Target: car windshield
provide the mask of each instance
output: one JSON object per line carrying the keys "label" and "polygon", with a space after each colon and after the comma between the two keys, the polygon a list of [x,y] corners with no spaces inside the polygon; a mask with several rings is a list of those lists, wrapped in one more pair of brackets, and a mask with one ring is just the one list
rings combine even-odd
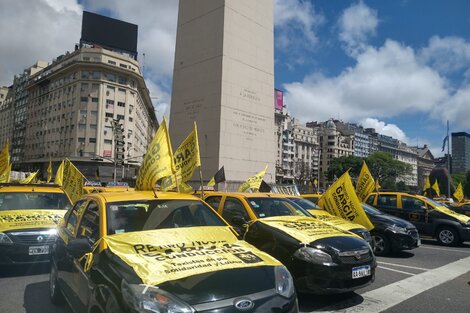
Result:
{"label": "car windshield", "polygon": [[317,205],[314,203],[306,199],[302,198],[297,198],[293,197],[291,198],[287,198],[292,201],[301,207],[305,210],[321,210],[321,208]]}
{"label": "car windshield", "polygon": [[277,216],[312,216],[301,207],[290,200],[283,198],[276,198],[264,197],[262,198],[251,198],[247,199],[250,206],[256,215],[257,217],[261,218]]}
{"label": "car windshield", "polygon": [[362,206],[364,210],[366,213],[367,214],[372,216],[383,215],[383,213],[375,208],[369,205],[362,203]]}
{"label": "car windshield", "polygon": [[200,201],[196,200],[173,200],[153,200],[131,201],[115,202],[107,204],[108,234],[113,234],[136,231],[184,227],[213,226],[227,226],[214,211]]}
{"label": "car windshield", "polygon": [[11,210],[20,210],[45,209],[50,210],[69,209],[71,205],[68,199],[64,193],[28,192],[0,192],[0,211]]}

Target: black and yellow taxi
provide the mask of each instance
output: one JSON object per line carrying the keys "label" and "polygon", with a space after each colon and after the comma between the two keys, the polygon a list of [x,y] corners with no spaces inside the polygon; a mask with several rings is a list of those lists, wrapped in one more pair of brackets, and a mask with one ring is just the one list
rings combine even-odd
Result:
{"label": "black and yellow taxi", "polygon": [[462,214],[457,213],[444,206],[443,204],[423,196],[400,192],[381,192],[369,194],[365,202],[381,211],[400,218],[410,222],[415,226],[421,235],[430,236],[436,238],[442,245],[451,246],[470,240],[470,217]]}
{"label": "black and yellow taxi", "polygon": [[247,242],[268,253],[283,263],[293,275],[297,290],[302,292],[319,294],[348,292],[368,285],[374,281],[375,276],[376,260],[369,244],[358,236],[352,233],[332,226],[312,217],[309,213],[282,195],[267,193],[233,193],[211,192],[205,194],[205,201],[218,211],[243,237]]}
{"label": "black and yellow taxi", "polygon": [[59,236],[52,250],[50,281],[50,295],[52,302],[58,304],[65,298],[74,312],[112,313],[124,312],[299,312],[292,278],[286,268],[274,258],[237,238],[232,228],[209,206],[200,199],[186,194],[136,191],[120,193],[91,193],[84,196],[65,215],[58,228]]}
{"label": "black and yellow taxi", "polygon": [[20,184],[10,183],[0,185],[0,265],[7,265],[37,263],[49,261],[50,248],[56,237],[56,226],[58,222],[64,215],[66,211],[71,205],[69,199],[62,189],[58,185],[40,184]]}
{"label": "black and yellow taxi", "polygon": [[446,206],[449,208],[457,213],[465,215],[470,216],[470,201],[468,200],[464,200],[466,201],[459,202],[455,202]]}

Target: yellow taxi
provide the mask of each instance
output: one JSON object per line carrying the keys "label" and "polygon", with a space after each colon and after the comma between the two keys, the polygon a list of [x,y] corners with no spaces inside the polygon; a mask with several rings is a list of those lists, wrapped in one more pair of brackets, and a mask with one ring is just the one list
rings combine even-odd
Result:
{"label": "yellow taxi", "polygon": [[67,209],[71,207],[71,203],[69,199],[62,189],[58,185],[44,184],[10,184],[0,184],[0,265],[35,263],[42,262],[48,262],[52,243],[56,240],[56,226],[58,222],[64,215]]}
{"label": "yellow taxi", "polygon": [[205,201],[220,213],[224,219],[234,227],[244,240],[281,261],[289,270],[292,274],[298,291],[317,294],[325,294],[349,292],[366,286],[374,281],[375,275],[376,261],[371,246],[364,240],[351,232],[335,227],[316,218],[282,194],[264,193],[236,193],[210,192],[204,193]]}
{"label": "yellow taxi", "polygon": [[89,193],[80,198],[64,217],[58,228],[59,235],[52,251],[50,278],[50,299],[55,304],[59,304],[65,298],[75,312],[264,312],[297,313],[298,307],[292,278],[286,268],[274,258],[237,238],[233,230],[213,209],[200,199],[192,195],[169,192],[135,191],[136,192]]}

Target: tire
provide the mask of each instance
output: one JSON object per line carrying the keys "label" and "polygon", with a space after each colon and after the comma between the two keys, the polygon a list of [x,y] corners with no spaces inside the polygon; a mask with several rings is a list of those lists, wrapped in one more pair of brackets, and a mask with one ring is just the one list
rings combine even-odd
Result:
{"label": "tire", "polygon": [[391,248],[389,239],[383,234],[382,233],[373,232],[371,235],[374,245],[374,254],[379,256],[388,254],[391,252]]}
{"label": "tire", "polygon": [[49,290],[50,298],[51,302],[55,305],[60,305],[64,303],[64,298],[59,286],[57,282],[57,271],[56,267],[52,264],[51,265],[50,275],[49,282]]}
{"label": "tire", "polygon": [[437,230],[436,234],[436,238],[441,245],[448,246],[455,246],[461,243],[458,232],[453,228],[449,227],[441,227]]}

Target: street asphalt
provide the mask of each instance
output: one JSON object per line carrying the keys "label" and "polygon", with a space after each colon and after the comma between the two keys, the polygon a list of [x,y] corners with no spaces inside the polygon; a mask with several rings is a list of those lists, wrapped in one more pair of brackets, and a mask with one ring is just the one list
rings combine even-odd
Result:
{"label": "street asphalt", "polygon": [[[378,265],[375,282],[369,286],[355,292],[338,295],[318,296],[302,294],[298,296],[301,312],[379,312],[396,313],[400,312],[429,313],[437,312],[456,313],[467,312],[470,307],[470,244],[465,244],[458,247],[444,247],[439,245],[433,240],[423,240],[422,246],[416,249],[399,253],[395,255],[386,257],[378,257]],[[8,267],[0,269],[0,313],[38,313],[42,312],[59,313],[72,313],[71,309],[66,306],[56,307],[50,303],[48,292],[48,266],[37,266],[33,268],[27,267]]]}

